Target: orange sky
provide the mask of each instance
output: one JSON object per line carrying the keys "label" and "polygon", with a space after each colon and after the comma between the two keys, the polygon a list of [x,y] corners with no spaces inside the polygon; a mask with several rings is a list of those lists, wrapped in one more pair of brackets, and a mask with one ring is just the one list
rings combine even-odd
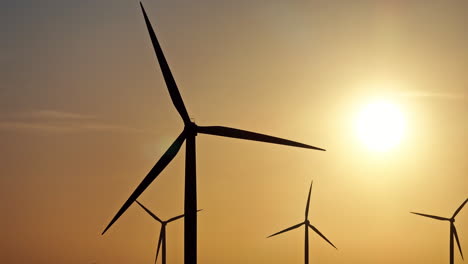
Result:
{"label": "orange sky", "polygon": [[[272,238],[265,237],[301,221],[310,181],[314,180],[310,213],[311,222],[339,248],[337,252],[314,234],[310,234],[310,258],[313,263],[448,263],[449,224],[408,214],[415,211],[449,217],[467,196],[468,154],[468,35],[466,31],[468,3],[456,1],[352,1],[222,1],[157,0],[144,2],[191,117],[200,125],[224,125],[282,137],[326,148],[327,153],[204,135],[197,136],[198,205],[205,210],[199,213],[199,263],[303,263],[303,233],[298,230]],[[125,200],[179,133],[184,125],[172,105],[155,58],[137,1],[39,1],[23,0],[0,3],[0,26],[3,35],[0,47],[0,197],[1,263],[149,263],[153,261],[160,226],[135,205],[102,237],[100,233]],[[376,153],[369,150],[356,138],[355,117],[359,109],[375,98],[386,98],[399,106],[407,121],[406,133],[400,144],[389,152]],[[162,218],[170,218],[183,212],[184,148],[139,200]],[[182,263],[183,223],[177,222],[167,228],[168,263]],[[456,224],[462,247],[467,255],[468,213],[466,207],[457,217]],[[456,251],[455,263],[463,261]]]}

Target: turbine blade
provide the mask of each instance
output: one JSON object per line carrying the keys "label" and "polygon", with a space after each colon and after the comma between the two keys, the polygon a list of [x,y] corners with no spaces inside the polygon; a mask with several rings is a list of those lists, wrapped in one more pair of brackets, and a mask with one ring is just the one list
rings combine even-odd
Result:
{"label": "turbine blade", "polygon": [[165,235],[165,229],[163,225],[161,228],[161,229],[158,243],[156,255],[155,260],[155,264],[157,261],[160,249],[161,243],[163,239],[163,238]]}
{"label": "turbine blade", "polygon": [[306,206],[305,215],[305,219],[308,219],[309,206],[310,202],[311,193],[313,181],[312,181],[310,185],[310,189],[309,190],[307,202]]}
{"label": "turbine blade", "polygon": [[309,227],[314,231],[325,240],[332,246],[336,249],[337,249],[334,244],[325,237],[319,230],[309,223]]}
{"label": "turbine blade", "polygon": [[462,259],[464,259],[463,255],[462,250],[458,236],[455,225],[452,222],[453,228],[453,232],[454,230],[453,234],[455,238],[460,252]]}
{"label": "turbine blade", "polygon": [[160,223],[164,222],[153,213],[142,204],[137,200],[136,199],[136,203],[137,203],[151,216],[156,220],[160,222]]}
{"label": "turbine blade", "polygon": [[[168,222],[166,223],[172,222],[181,218],[184,217],[184,214],[182,214],[175,217],[171,218],[165,222]],[[197,211],[197,212],[202,211],[202,209],[198,210]]]}
{"label": "turbine blade", "polygon": [[453,218],[457,217],[456,216],[461,210],[468,201],[468,197],[455,212],[453,216],[451,217]]}
{"label": "turbine blade", "polygon": [[288,231],[295,229],[299,227],[305,223],[303,222],[285,229],[281,231],[271,235],[267,237],[267,238],[275,236]]}
{"label": "turbine blade", "polygon": [[162,156],[135,190],[124,204],[111,221],[102,233],[103,235],[113,224],[128,208],[141,194],[152,182],[161,172],[172,160],[176,155],[180,149],[185,139],[185,134],[183,131],[168,149]]}
{"label": "turbine blade", "polygon": [[168,220],[167,219],[167,223],[177,220],[185,216],[183,215],[185,214],[181,214],[181,215],[171,218]]}
{"label": "turbine blade", "polygon": [[298,147],[318,150],[325,151],[325,149],[320,148],[293,141],[271,136],[253,132],[221,126],[198,126],[198,132],[200,133],[228,137],[257,141],[270,143]]}
{"label": "turbine blade", "polygon": [[190,123],[190,119],[181,96],[169,67],[152,26],[150,21],[147,15],[142,3],[140,1],[140,5],[144,16],[145,21],[156,55],[164,78],[171,98],[174,105],[177,110],[182,118],[185,124]]}
{"label": "turbine blade", "polygon": [[446,218],[438,216],[431,215],[419,213],[414,212],[410,212],[417,215],[418,215],[427,217],[439,220],[445,220],[447,221],[451,219],[447,218]]}

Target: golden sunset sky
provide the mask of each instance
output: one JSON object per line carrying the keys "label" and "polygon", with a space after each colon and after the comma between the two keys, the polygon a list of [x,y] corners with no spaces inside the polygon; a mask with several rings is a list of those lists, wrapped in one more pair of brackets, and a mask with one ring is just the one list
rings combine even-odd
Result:
{"label": "golden sunset sky", "polygon": [[[336,251],[314,233],[310,233],[310,258],[312,263],[363,264],[436,264],[449,262],[449,224],[409,214],[413,211],[449,217],[468,196],[468,1],[308,1],[300,0],[280,1],[152,0],[143,2],[155,29],[191,118],[199,125],[222,125],[281,137],[328,149],[324,152],[204,135],[197,136],[198,205],[203,211],[198,214],[198,263],[303,263],[303,231],[296,230],[271,238],[267,236],[302,221],[310,181],[314,180],[310,210],[310,221],[338,247]],[[172,104],[153,51],[138,1],[17,0],[0,2],[0,235],[0,263],[136,264],[153,263],[160,225],[135,204],[101,237],[101,232],[123,203],[181,131],[184,125]],[[375,151],[358,136],[359,113],[368,105],[380,100],[390,101],[401,114],[405,127],[400,139],[387,151]],[[138,200],[165,220],[183,212],[185,147]],[[183,222],[179,221],[167,226],[168,263],[183,263]],[[455,224],[466,256],[468,252],[468,207],[457,216]],[[457,250],[454,262],[463,262]]]}

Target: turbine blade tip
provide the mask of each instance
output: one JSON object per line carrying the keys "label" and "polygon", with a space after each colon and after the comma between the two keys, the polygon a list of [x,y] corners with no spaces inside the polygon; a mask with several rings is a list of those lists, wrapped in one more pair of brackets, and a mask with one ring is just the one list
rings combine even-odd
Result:
{"label": "turbine blade tip", "polygon": [[326,149],[320,148],[318,147],[308,146],[309,149],[312,149],[322,151],[326,151]]}
{"label": "turbine blade tip", "polygon": [[108,227],[100,234],[103,235],[107,232],[108,228]]}

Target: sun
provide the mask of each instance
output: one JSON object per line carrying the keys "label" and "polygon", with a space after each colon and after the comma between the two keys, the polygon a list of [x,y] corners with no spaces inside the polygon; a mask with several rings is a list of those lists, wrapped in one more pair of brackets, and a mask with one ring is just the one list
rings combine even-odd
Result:
{"label": "sun", "polygon": [[363,107],[357,116],[356,127],[358,137],[370,150],[381,152],[385,152],[395,147],[401,140],[404,134],[406,125],[404,116],[397,106],[389,101],[383,100],[375,101]]}

